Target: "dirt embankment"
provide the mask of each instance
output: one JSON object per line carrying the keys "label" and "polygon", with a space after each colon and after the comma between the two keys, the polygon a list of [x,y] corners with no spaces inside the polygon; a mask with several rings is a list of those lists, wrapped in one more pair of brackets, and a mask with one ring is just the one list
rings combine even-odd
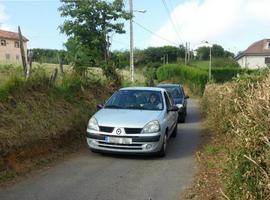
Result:
{"label": "dirt embankment", "polygon": [[96,109],[96,105],[105,101],[115,89],[112,85],[105,86],[97,82],[93,82],[86,87],[80,88],[76,93],[72,92],[72,97],[67,98],[59,89],[33,85],[15,90],[4,100],[0,100],[0,183],[29,170],[36,166],[47,162],[57,156],[57,152],[64,147],[78,148],[85,139],[85,132],[88,120],[91,115]]}

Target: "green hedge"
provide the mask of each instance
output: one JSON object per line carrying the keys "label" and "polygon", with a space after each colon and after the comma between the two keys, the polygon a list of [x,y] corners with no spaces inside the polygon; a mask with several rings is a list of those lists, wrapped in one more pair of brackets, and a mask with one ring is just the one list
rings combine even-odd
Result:
{"label": "green hedge", "polygon": [[195,68],[182,66],[175,64],[167,64],[169,65],[164,65],[158,68],[157,73],[157,77],[158,81],[161,81],[175,79],[179,79],[179,83],[187,85],[190,88],[193,93],[198,94],[202,94],[204,90],[206,84],[208,80],[208,74],[206,71],[197,69]]}
{"label": "green hedge", "polygon": [[[170,80],[175,79],[179,80],[180,83],[188,86],[194,94],[199,94],[199,95],[203,93],[205,86],[208,80],[208,68],[198,67],[187,67],[182,65],[176,64],[166,64],[168,65],[163,65],[159,67],[157,71],[157,75],[158,81]],[[250,74],[254,72],[254,70],[249,70],[238,68],[228,67],[225,68],[212,68],[212,78],[214,82],[219,83],[223,83],[231,80],[235,77],[244,73],[246,73]]]}

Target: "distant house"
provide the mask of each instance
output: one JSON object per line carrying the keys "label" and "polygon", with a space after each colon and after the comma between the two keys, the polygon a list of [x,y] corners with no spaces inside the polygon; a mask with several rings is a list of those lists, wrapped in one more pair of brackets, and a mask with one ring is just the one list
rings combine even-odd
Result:
{"label": "distant house", "polygon": [[[15,32],[0,30],[0,63],[17,63],[21,61],[21,56],[19,38],[19,34]],[[23,42],[25,53],[26,55],[27,53],[27,45],[28,39],[24,37],[23,38]]]}
{"label": "distant house", "polygon": [[265,39],[258,41],[249,46],[245,51],[239,54],[236,58],[236,60],[242,68],[256,69],[261,68],[270,67],[270,39]]}

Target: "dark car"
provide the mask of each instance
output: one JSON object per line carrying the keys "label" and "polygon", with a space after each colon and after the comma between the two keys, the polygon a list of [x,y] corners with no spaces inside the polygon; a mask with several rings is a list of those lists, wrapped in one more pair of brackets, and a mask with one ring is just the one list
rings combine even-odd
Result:
{"label": "dark car", "polygon": [[186,95],[182,86],[183,85],[175,84],[160,84],[156,86],[162,88],[163,88],[167,90],[170,95],[171,95],[174,100],[174,104],[179,108],[178,122],[185,122],[186,117],[187,113],[187,100],[189,97],[190,96]]}

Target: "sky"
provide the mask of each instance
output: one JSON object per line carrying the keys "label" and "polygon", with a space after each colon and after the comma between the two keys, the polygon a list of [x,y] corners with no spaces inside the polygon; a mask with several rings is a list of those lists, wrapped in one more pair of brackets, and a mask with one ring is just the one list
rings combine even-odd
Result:
{"label": "sky", "polygon": [[[194,49],[204,41],[214,44],[220,44],[226,49],[235,53],[245,50],[249,45],[258,40],[266,38],[270,38],[270,0],[133,0],[134,10],[146,10],[146,13],[134,12],[134,42],[135,48],[143,49],[152,46],[174,45],[175,46],[189,42],[192,49]],[[30,48],[40,48],[63,49],[63,43],[67,40],[66,36],[60,33],[58,27],[63,23],[64,19],[60,17],[58,9],[61,4],[58,0],[0,0],[0,28],[6,30],[16,31],[19,24],[24,35],[30,40],[28,44]],[[125,50],[129,48],[129,22],[125,22],[125,26],[126,34],[119,35],[115,34],[111,36],[112,40],[112,50]],[[129,10],[128,0],[124,0],[125,4],[125,9]]]}

